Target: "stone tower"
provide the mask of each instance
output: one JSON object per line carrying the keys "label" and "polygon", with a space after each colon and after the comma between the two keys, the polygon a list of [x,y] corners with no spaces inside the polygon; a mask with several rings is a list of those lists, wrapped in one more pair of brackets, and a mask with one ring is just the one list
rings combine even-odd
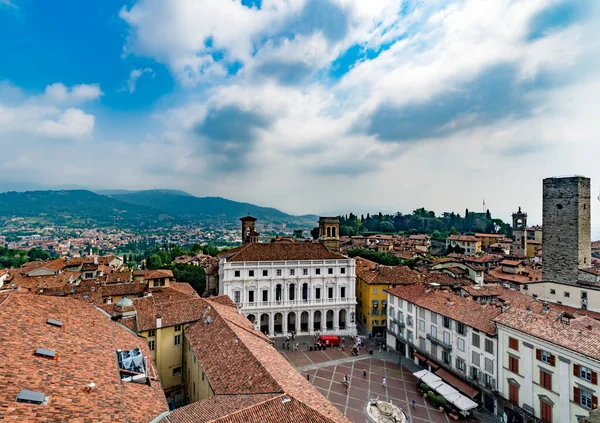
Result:
{"label": "stone tower", "polygon": [[327,249],[333,252],[340,253],[340,246],[339,227],[340,225],[338,217],[319,217],[319,228],[320,236],[319,238],[320,242],[324,244]]}
{"label": "stone tower", "polygon": [[257,243],[259,240],[259,233],[256,232],[255,227],[255,223],[257,219],[251,216],[246,216],[239,219],[242,221],[242,240],[243,244],[252,243]]}
{"label": "stone tower", "polygon": [[520,206],[517,212],[512,214],[513,222],[513,234],[512,253],[523,257],[527,257],[527,214],[522,212]]}
{"label": "stone tower", "polygon": [[543,180],[543,233],[542,237],[543,263],[543,279],[561,282],[574,283],[578,282],[578,269],[591,266],[591,228],[590,197],[590,179],[582,176],[561,178],[548,178]]}

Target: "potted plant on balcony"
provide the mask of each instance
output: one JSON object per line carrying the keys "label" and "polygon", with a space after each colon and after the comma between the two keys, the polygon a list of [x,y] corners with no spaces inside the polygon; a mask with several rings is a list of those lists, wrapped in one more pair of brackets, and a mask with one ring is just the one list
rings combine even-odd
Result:
{"label": "potted plant on balcony", "polygon": [[424,383],[420,383],[420,384],[418,388],[420,392],[426,394],[428,391],[429,393],[429,387]]}
{"label": "potted plant on balcony", "polygon": [[447,405],[447,400],[441,395],[437,397],[437,406],[439,407],[439,411],[442,412],[444,412]]}

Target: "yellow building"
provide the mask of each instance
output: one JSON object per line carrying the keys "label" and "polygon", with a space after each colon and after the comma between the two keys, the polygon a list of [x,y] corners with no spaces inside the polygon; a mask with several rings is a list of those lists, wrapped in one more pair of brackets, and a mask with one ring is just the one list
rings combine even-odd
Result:
{"label": "yellow building", "polygon": [[356,279],[357,313],[359,325],[367,331],[370,337],[379,334],[384,334],[387,326],[387,295],[383,290],[402,284],[411,284],[417,282],[418,275],[406,266],[382,266],[364,258],[356,257]]}
{"label": "yellow building", "polygon": [[464,250],[464,254],[469,255],[474,255],[480,253],[482,250],[482,240],[476,236],[462,235],[450,235],[446,240],[446,248],[452,247],[453,248],[459,247]]}

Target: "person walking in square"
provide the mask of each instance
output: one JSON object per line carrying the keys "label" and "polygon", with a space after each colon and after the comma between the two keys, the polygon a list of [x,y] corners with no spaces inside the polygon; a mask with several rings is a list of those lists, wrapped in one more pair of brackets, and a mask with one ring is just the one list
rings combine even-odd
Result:
{"label": "person walking in square", "polygon": [[386,387],[384,386],[386,386],[386,378],[384,375],[382,382],[382,386]]}
{"label": "person walking in square", "polygon": [[363,371],[363,378],[365,378],[366,380],[367,375],[367,371],[365,368]]}

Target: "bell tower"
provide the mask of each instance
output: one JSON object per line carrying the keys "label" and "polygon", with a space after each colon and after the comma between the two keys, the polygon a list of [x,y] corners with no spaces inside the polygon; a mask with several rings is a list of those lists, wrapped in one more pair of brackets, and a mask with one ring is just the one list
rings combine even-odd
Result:
{"label": "bell tower", "polygon": [[340,253],[340,246],[339,227],[340,225],[338,217],[319,217],[319,230],[320,234],[319,241],[329,250],[333,252]]}
{"label": "bell tower", "polygon": [[259,239],[259,233],[256,232],[255,227],[255,223],[257,219],[251,216],[246,216],[239,219],[242,221],[242,240],[243,244],[252,243],[258,243]]}
{"label": "bell tower", "polygon": [[513,222],[513,234],[512,253],[523,257],[527,257],[527,214],[522,212],[520,206],[517,212],[512,214]]}

